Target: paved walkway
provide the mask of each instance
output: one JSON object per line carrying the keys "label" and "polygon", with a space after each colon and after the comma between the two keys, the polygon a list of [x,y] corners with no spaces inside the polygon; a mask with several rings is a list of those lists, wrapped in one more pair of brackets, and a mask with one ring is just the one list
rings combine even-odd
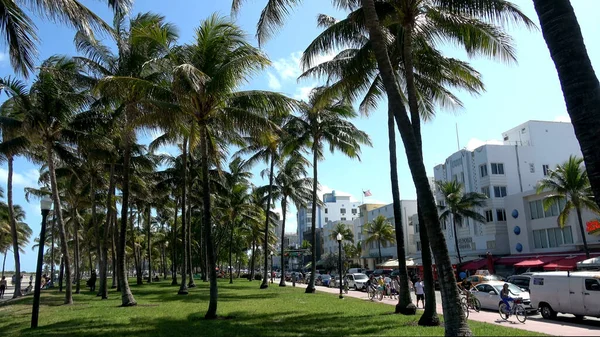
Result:
{"label": "paved walkway", "polygon": [[[569,321],[572,319],[566,319],[559,316],[557,320],[551,321],[546,320],[539,316],[529,317],[524,324],[517,321],[513,316],[507,321],[502,320],[497,312],[493,311],[483,311],[477,312],[471,311],[469,315],[469,320],[482,322],[525,330],[559,336],[600,336],[600,324],[594,320],[589,322],[592,326],[587,326],[584,324],[576,324]],[[365,300],[369,300],[365,292],[350,290],[349,293],[343,295]],[[339,295],[339,288],[330,288],[317,286],[317,292],[330,293]],[[390,305],[397,305],[397,300],[385,298],[380,302]],[[440,315],[443,313],[441,301],[437,300],[437,310]],[[296,287],[306,288],[306,284],[296,284]],[[412,293],[413,303],[417,298]],[[291,281],[286,284],[291,285]]]}

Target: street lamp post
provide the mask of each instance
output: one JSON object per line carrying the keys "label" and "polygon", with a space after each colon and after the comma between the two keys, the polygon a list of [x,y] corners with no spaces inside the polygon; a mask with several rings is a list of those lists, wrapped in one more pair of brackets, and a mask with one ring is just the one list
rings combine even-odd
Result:
{"label": "street lamp post", "polygon": [[273,253],[271,250],[270,254],[271,262],[271,285],[273,282],[274,273],[273,262]]}
{"label": "street lamp post", "polygon": [[342,238],[343,238],[341,233],[338,233],[336,237],[339,246],[338,263],[339,279],[340,277],[339,284],[339,298],[343,300],[342,290],[343,292],[343,287],[342,266],[342,257],[341,259],[342,251]]}
{"label": "street lamp post", "polygon": [[41,283],[41,277],[43,262],[43,253],[45,238],[46,227],[46,223],[47,217],[52,206],[52,199],[47,196],[43,196],[40,202],[41,206],[42,221],[39,240],[39,248],[34,287],[34,296],[32,313],[31,324],[31,328],[38,328],[39,308],[40,303]]}

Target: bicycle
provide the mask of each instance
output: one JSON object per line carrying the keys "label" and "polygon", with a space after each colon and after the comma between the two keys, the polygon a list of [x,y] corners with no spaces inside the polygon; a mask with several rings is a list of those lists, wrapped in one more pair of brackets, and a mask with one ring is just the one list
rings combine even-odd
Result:
{"label": "bicycle", "polygon": [[383,297],[383,292],[380,288],[379,286],[374,286],[372,285],[367,288],[368,297],[371,301],[375,301],[373,300],[377,299],[380,301],[382,301]]}
{"label": "bicycle", "polygon": [[479,300],[473,295],[471,291],[470,291],[468,295],[464,294],[465,295],[461,297],[461,304],[467,305],[467,309],[472,309],[478,312],[481,310],[481,304]]}
{"label": "bicycle", "polygon": [[527,318],[526,311],[522,303],[522,298],[513,298],[513,304],[511,307],[510,311],[508,311],[505,303],[501,303],[499,306],[499,312],[500,316],[503,320],[507,320],[511,315],[515,315],[515,316],[519,322],[524,323]]}

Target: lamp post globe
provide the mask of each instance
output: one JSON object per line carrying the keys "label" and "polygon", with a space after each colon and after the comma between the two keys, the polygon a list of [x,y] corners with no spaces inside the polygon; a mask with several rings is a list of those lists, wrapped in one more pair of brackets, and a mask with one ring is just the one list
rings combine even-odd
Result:
{"label": "lamp post globe", "polygon": [[36,269],[34,289],[34,296],[32,310],[31,324],[31,328],[38,328],[39,311],[41,286],[41,276],[43,264],[43,252],[45,239],[46,225],[46,220],[50,210],[52,206],[52,200],[49,196],[45,196],[41,198],[40,205],[42,217],[42,221],[39,240],[40,244],[38,246],[38,257]]}
{"label": "lamp post globe", "polygon": [[343,237],[341,233],[337,233],[336,238],[338,242],[339,249],[338,258],[338,262],[339,282],[339,298],[343,300],[343,294],[342,296],[343,288],[343,284],[342,261],[341,257],[342,253],[342,241]]}

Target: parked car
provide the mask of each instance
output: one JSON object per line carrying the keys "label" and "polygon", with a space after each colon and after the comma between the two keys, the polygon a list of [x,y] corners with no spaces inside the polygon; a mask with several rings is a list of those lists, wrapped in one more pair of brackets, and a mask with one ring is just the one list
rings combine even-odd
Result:
{"label": "parked car", "polygon": [[360,290],[365,290],[366,288],[366,284],[369,278],[366,274],[360,273],[353,273],[351,274],[347,274],[346,276],[348,284],[349,289]]}
{"label": "parked car", "polygon": [[316,285],[325,286],[329,286],[329,282],[330,283],[332,278],[331,277],[329,274],[323,274],[316,277],[315,282]]}
{"label": "parked car", "polygon": [[477,275],[472,275],[466,278],[466,280],[470,281],[473,286],[485,282],[490,282],[495,281],[499,282],[504,280],[505,279],[500,276],[496,275],[479,275],[475,274]]}
{"label": "parked car", "polygon": [[350,268],[348,271],[349,274],[358,273],[365,273],[366,269],[362,268]]}
{"label": "parked car", "polygon": [[[503,285],[507,282],[495,281],[481,283],[475,286],[475,290],[471,292],[480,302],[482,308],[492,310],[498,311],[499,307],[502,302],[500,295]],[[509,290],[515,295],[511,295],[511,297],[518,297],[522,298],[525,309],[528,313],[537,313],[537,307],[533,307],[531,304],[530,294],[526,291],[513,284],[509,283]]]}
{"label": "parked car", "polygon": [[389,276],[392,274],[393,270],[391,269],[376,269],[373,273],[373,275],[377,277],[382,276]]}
{"label": "parked car", "polygon": [[557,271],[555,272],[546,272],[534,273],[531,280],[530,291],[533,306],[539,309],[542,315],[545,319],[552,319],[556,317],[557,313],[563,313],[572,314],[578,319],[582,319],[586,316],[595,317],[600,317],[600,272],[589,271],[571,272],[565,272]]}
{"label": "parked car", "polygon": [[530,287],[530,281],[532,277],[531,274],[522,274],[518,275],[514,275],[510,276],[506,279],[506,282],[514,284],[521,288],[525,289],[525,290],[529,291]]}

